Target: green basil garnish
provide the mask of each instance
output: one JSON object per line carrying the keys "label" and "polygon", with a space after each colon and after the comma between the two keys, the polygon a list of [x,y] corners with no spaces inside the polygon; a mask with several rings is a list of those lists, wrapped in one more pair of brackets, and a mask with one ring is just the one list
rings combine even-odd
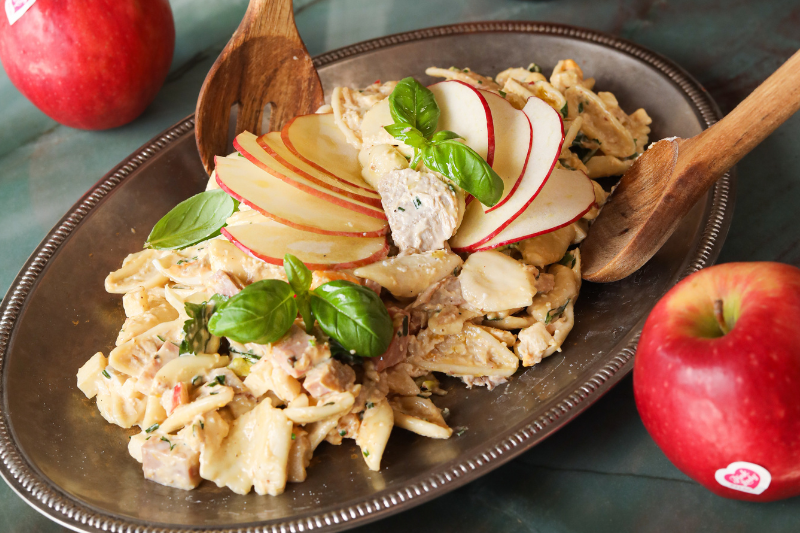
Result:
{"label": "green basil garnish", "polygon": [[213,301],[210,305],[206,302],[199,304],[195,304],[188,302],[184,303],[185,310],[189,318],[184,323],[183,329],[184,337],[179,347],[179,355],[188,354],[198,354],[205,353],[205,348],[212,336],[208,329],[209,320],[215,307]]}
{"label": "green basil garnish", "polygon": [[573,254],[572,254],[568,252],[562,258],[559,262],[559,264],[566,266],[569,268],[573,268],[575,266],[576,260]]}
{"label": "green basil garnish", "polygon": [[442,130],[435,133],[434,134],[431,139],[434,143],[453,139],[462,138],[454,132],[447,130]]}
{"label": "green basil garnish", "polygon": [[449,140],[429,145],[424,148],[422,158],[425,165],[432,170],[439,172],[452,180],[460,187],[471,194],[483,204],[490,207],[495,205],[501,198],[504,186],[503,181],[481,156],[463,143],[453,140]]}
{"label": "green basil garnish", "polygon": [[225,221],[233,214],[237,207],[237,202],[222,190],[217,189],[195,195],[180,203],[165,215],[153,228],[145,244],[147,248],[162,249],[180,249],[190,246],[213,236],[225,225]]}
{"label": "green basil garnish", "polygon": [[429,138],[435,131],[438,121],[440,110],[431,91],[411,77],[407,77],[399,82],[388,98],[390,107],[390,111],[395,124],[405,124],[420,131],[425,138]]}
{"label": "green basil garnish", "polygon": [[260,344],[271,343],[278,340],[289,330],[297,315],[297,307],[292,289],[287,283],[280,280],[263,280],[250,285],[228,300],[224,307],[214,313],[208,323],[208,328],[211,333],[220,337],[227,337],[239,343],[254,342]]}
{"label": "green basil garnish", "polygon": [[312,291],[311,306],[317,321],[324,332],[338,341],[346,351],[353,351],[358,355],[365,357],[377,357],[386,352],[393,336],[393,327],[391,319],[383,303],[373,290],[345,280],[337,280],[324,284]]}
{"label": "green basil garnish", "polygon": [[564,106],[561,108],[560,112],[562,116],[562,117],[566,119],[568,115],[568,103],[565,102]]}
{"label": "green basil garnish", "polygon": [[309,291],[312,281],[312,273],[298,258],[291,254],[285,254],[283,264],[290,285],[296,296],[296,305],[305,325],[306,332],[310,334],[313,328],[314,318],[311,308]]}
{"label": "green basil garnish", "polygon": [[563,305],[559,307],[548,312],[545,318],[545,325],[549,324],[560,317],[563,313],[570,302],[569,298]]}
{"label": "green basil garnish", "polygon": [[412,147],[420,149],[424,147],[426,143],[426,139],[418,129],[403,123],[398,123],[390,125],[384,127],[385,130],[389,133],[396,139]]}

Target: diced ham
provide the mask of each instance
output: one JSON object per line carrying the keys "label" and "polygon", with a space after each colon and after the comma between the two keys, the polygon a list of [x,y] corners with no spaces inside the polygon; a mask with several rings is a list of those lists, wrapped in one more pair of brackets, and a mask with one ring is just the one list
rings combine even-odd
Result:
{"label": "diced ham", "polygon": [[295,324],[286,335],[272,346],[272,354],[275,362],[291,376],[297,378],[303,377],[310,369],[331,357],[329,344],[318,342],[314,336],[308,334]]}
{"label": "diced ham", "polygon": [[211,276],[204,281],[205,286],[210,292],[224,296],[230,297],[235,295],[243,289],[242,284],[234,277],[222,270],[218,270]]}
{"label": "diced ham", "polygon": [[356,377],[353,369],[349,366],[341,363],[335,359],[330,359],[313,368],[307,373],[303,386],[311,396],[317,398],[333,392],[343,392],[353,385]]}
{"label": "diced ham", "polygon": [[199,472],[199,453],[178,440],[173,436],[161,436],[154,434],[142,445],[142,458],[143,470],[145,478],[167,486],[187,490],[193,489],[199,485],[201,478]]}

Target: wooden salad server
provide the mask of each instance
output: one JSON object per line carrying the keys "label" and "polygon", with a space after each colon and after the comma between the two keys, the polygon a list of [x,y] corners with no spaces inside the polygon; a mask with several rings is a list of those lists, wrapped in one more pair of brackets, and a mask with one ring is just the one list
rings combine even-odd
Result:
{"label": "wooden salad server", "polygon": [[681,219],[719,178],[800,108],[800,52],[797,52],[728,115],[708,129],[689,139],[665,139],[655,143],[637,159],[627,172],[594,223],[581,247],[583,278],[595,282],[612,282],[626,277],[642,267],[660,248],[674,231]]}
{"label": "wooden salad server", "polygon": [[269,130],[280,129],[285,122],[297,115],[312,113],[324,103],[323,88],[312,61],[299,35],[294,20],[292,0],[251,0],[241,23],[207,75],[200,91],[195,116],[196,138],[199,153],[206,171],[210,174],[214,167],[214,156],[225,154],[228,145],[229,119],[232,106],[237,103],[239,107],[235,130],[236,135],[246,130],[260,135],[264,105],[271,103]]}

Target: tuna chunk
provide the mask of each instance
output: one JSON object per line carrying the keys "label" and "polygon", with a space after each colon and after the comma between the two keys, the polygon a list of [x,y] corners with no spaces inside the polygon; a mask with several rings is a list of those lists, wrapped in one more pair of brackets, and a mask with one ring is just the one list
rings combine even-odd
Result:
{"label": "tuna chunk", "polygon": [[455,232],[459,223],[459,197],[454,187],[446,183],[435,174],[430,172],[420,172],[410,169],[390,171],[378,184],[382,204],[388,219],[392,234],[392,239],[401,251],[430,251],[444,248],[446,242]]}
{"label": "tuna chunk", "polygon": [[319,343],[314,336],[306,334],[306,332],[295,324],[286,335],[272,346],[272,354],[275,362],[291,376],[297,378],[304,376],[310,369],[331,357],[329,346],[325,343]]}
{"label": "tuna chunk", "polygon": [[407,311],[394,307],[390,307],[389,312],[392,317],[394,328],[394,334],[391,342],[386,352],[379,357],[375,359],[375,370],[378,372],[402,362],[406,359],[408,346],[410,338],[409,332],[410,322],[410,316]]}
{"label": "tuna chunk", "polygon": [[338,360],[330,359],[325,362],[313,368],[307,374],[303,386],[309,393],[313,397],[318,398],[333,392],[343,392],[355,382],[355,373],[351,367],[341,363]]}
{"label": "tuna chunk", "polygon": [[199,473],[199,453],[180,441],[174,436],[160,436],[154,433],[149,440],[142,445],[142,458],[144,477],[163,485],[186,490],[194,489],[201,481]]}

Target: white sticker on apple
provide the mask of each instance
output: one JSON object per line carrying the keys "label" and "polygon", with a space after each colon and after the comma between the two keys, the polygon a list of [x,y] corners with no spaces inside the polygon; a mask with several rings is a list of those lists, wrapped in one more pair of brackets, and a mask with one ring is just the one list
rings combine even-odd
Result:
{"label": "white sticker on apple", "polygon": [[37,0],[5,0],[5,11],[10,25],[14,24],[34,3]]}
{"label": "white sticker on apple", "polygon": [[716,471],[715,476],[716,481],[721,485],[728,488],[751,494],[757,495],[762,493],[767,489],[771,482],[771,474],[764,467],[748,462],[738,461],[730,464],[725,468],[720,469]]}

